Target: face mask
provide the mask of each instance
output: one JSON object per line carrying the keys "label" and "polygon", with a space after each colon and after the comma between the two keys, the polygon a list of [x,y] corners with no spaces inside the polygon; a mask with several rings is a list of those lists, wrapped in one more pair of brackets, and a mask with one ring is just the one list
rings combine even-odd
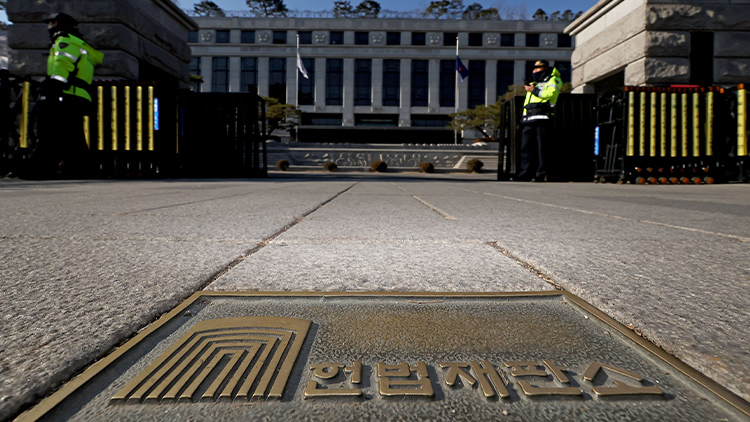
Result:
{"label": "face mask", "polygon": [[547,77],[549,73],[549,69],[546,69],[532,74],[532,80],[535,82],[539,82],[543,80]]}

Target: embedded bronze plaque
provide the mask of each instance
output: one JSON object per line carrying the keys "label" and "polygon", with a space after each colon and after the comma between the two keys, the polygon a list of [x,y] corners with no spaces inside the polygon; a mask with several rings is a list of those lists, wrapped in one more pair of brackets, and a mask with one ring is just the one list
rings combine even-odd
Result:
{"label": "embedded bronze plaque", "polygon": [[492,420],[514,414],[518,420],[596,420],[609,419],[699,421],[714,418],[743,421],[750,414],[747,402],[673,358],[570,293],[548,292],[479,294],[335,293],[199,293],[21,417],[20,420],[253,420],[392,420],[413,414],[427,420],[443,419]]}

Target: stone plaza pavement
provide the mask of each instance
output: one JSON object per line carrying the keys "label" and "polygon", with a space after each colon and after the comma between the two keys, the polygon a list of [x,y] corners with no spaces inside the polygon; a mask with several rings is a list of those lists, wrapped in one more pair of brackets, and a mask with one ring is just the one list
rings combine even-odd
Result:
{"label": "stone plaza pavement", "polygon": [[15,416],[200,289],[230,291],[402,291],[475,292],[569,290],[747,400],[750,396],[750,204],[750,184],[660,186],[495,182],[493,174],[339,173],[272,173],[267,180],[38,181],[0,179],[0,421]]}

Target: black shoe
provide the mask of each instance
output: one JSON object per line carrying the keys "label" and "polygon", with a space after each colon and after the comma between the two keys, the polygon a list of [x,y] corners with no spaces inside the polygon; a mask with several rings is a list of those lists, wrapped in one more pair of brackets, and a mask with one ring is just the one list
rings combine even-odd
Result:
{"label": "black shoe", "polygon": [[538,183],[547,182],[547,177],[546,175],[541,177],[531,179],[531,183],[532,182]]}

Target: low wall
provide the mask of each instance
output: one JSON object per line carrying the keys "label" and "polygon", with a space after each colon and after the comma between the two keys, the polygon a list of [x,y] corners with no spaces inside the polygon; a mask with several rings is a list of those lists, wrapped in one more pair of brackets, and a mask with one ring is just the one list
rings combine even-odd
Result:
{"label": "low wall", "polygon": [[335,162],[339,168],[346,169],[369,168],[373,161],[384,161],[390,169],[398,169],[405,170],[418,168],[419,163],[426,161],[432,163],[437,170],[465,170],[467,161],[473,158],[480,159],[484,164],[484,169],[488,171],[496,171],[498,167],[498,144],[494,143],[483,145],[456,145],[452,144],[432,145],[406,144],[399,145],[383,144],[346,144],[292,143],[268,142],[268,163],[271,168],[280,160],[285,159],[294,167],[312,167],[321,168],[325,162]]}

